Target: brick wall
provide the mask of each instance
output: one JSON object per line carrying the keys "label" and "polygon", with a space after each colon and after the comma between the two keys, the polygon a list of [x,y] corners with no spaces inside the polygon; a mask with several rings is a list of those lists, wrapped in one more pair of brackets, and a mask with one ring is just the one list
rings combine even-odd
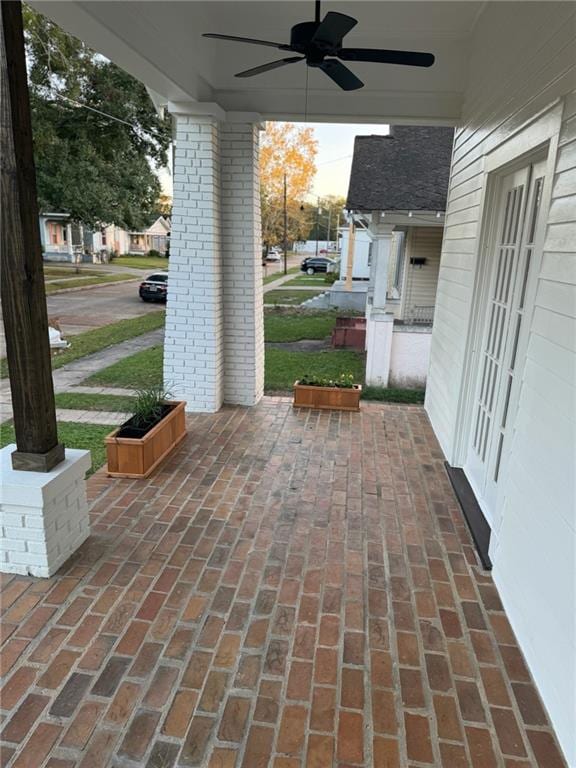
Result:
{"label": "brick wall", "polygon": [[263,335],[259,189],[258,184],[258,128],[252,124],[225,124],[208,117],[177,115],[173,210],[170,261],[170,289],[167,309],[164,364],[164,382],[177,398],[186,399],[188,411],[217,411],[224,400],[235,404],[254,405],[263,392]]}
{"label": "brick wall", "polygon": [[176,141],[169,281],[170,287],[167,308],[164,359],[164,382],[177,398],[186,399],[189,411],[217,411],[222,404],[223,390],[223,332],[219,138],[218,124],[210,119],[178,115],[176,119]]}
{"label": "brick wall", "polygon": [[0,450],[0,474],[2,478],[2,487],[0,493],[0,572],[49,577],[68,559],[90,534],[85,475],[91,464],[90,452],[83,450],[66,449],[66,460],[49,473],[24,472],[12,470],[10,457],[16,446],[12,444]]}
{"label": "brick wall", "polygon": [[261,231],[259,177],[259,127],[253,124],[223,123],[221,127],[221,179],[224,318],[224,400],[229,403],[253,406],[263,395],[264,349],[263,320],[263,293],[261,255]]}

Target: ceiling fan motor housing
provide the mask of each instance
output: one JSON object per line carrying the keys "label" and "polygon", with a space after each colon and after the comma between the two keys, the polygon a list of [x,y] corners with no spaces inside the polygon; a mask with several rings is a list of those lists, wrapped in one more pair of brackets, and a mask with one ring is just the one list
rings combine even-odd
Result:
{"label": "ceiling fan motor housing", "polygon": [[310,44],[310,43],[320,24],[319,22],[312,21],[310,22],[304,22],[297,24],[291,28],[290,47],[298,52],[305,53]]}

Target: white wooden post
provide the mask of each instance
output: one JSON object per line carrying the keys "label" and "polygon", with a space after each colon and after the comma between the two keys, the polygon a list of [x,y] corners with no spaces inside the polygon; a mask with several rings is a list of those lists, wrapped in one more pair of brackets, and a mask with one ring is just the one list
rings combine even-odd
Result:
{"label": "white wooden post", "polygon": [[394,225],[380,224],[380,212],[373,212],[370,233],[372,237],[372,252],[371,279],[373,283],[372,304],[367,310],[367,323],[366,346],[367,353],[366,372],[366,383],[373,386],[388,387],[393,329],[393,314],[386,311],[386,301],[388,282],[388,268],[392,246],[392,236]]}

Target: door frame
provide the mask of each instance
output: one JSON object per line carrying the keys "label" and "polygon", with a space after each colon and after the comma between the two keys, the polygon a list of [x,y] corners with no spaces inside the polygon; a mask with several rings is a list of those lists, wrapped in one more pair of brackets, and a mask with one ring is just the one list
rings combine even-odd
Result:
{"label": "door frame", "polygon": [[[546,176],[542,196],[540,216],[547,217],[550,206],[563,109],[563,100],[557,100],[528,121],[520,126],[504,140],[495,143],[484,156],[484,162],[479,222],[480,232],[475,253],[475,265],[472,288],[472,305],[466,338],[462,378],[455,422],[452,456],[452,466],[461,467],[465,466],[473,422],[474,400],[480,363],[479,347],[483,339],[486,300],[490,279],[489,247],[493,240],[497,217],[493,214],[500,190],[502,177],[530,163],[546,159]],[[518,358],[525,359],[543,253],[546,231],[546,217],[534,246],[534,254],[526,296],[526,319],[521,330],[518,346]],[[515,386],[510,405],[510,435],[508,441],[509,447],[514,432],[515,414],[517,410],[519,387]],[[496,507],[501,508],[505,493],[505,478],[504,474],[501,494]],[[494,518],[501,521],[502,516],[494,514]]]}

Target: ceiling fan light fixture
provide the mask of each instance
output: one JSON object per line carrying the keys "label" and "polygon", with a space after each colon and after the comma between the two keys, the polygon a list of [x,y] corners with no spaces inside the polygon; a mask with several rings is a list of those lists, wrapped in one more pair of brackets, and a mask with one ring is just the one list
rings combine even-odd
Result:
{"label": "ceiling fan light fixture", "polygon": [[320,21],[320,0],[315,1],[315,20],[298,23],[292,27],[289,44],[279,43],[260,39],[215,33],[203,33],[203,37],[270,47],[283,51],[288,51],[296,54],[239,72],[235,76],[241,78],[251,77],[305,60],[308,67],[313,67],[321,70],[343,90],[348,91],[360,89],[365,85],[342,61],[351,61],[390,64],[421,67],[431,67],[436,59],[433,54],[429,53],[378,49],[346,48],[342,46],[344,38],[357,24],[357,20],[346,14],[331,11]]}

